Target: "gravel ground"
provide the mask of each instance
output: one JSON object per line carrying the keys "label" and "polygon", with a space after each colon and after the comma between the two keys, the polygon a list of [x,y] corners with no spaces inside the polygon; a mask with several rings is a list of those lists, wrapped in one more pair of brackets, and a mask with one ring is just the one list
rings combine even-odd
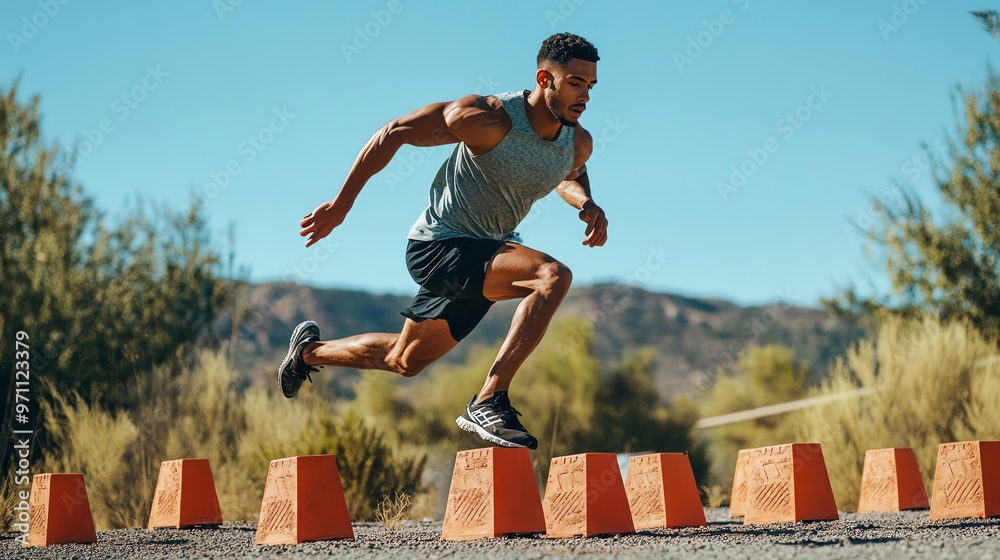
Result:
{"label": "gravel ground", "polygon": [[381,524],[355,523],[356,541],[329,541],[287,546],[253,547],[254,523],[226,523],[220,529],[156,530],[131,529],[100,532],[96,545],[54,545],[47,548],[18,548],[11,535],[4,535],[0,541],[0,558],[112,558],[116,559],[155,558],[270,558],[289,557],[379,559],[401,556],[431,559],[444,558],[535,559],[576,556],[637,559],[664,558],[733,559],[812,558],[941,558],[990,559],[1000,557],[1000,519],[976,519],[930,522],[927,511],[859,515],[841,513],[841,521],[747,526],[728,520],[728,509],[705,509],[709,524],[705,527],[670,530],[643,531],[635,535],[584,539],[505,538],[458,542],[441,541],[441,522],[407,522],[399,532],[388,533]]}

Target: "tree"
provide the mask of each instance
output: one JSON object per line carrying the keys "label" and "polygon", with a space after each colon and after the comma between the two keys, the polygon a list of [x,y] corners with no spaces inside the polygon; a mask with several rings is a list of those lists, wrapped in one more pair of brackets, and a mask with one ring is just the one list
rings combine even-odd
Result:
{"label": "tree", "polygon": [[[98,404],[115,412],[133,406],[144,376],[158,365],[180,363],[192,346],[211,337],[211,324],[230,297],[233,283],[221,277],[220,258],[214,249],[199,207],[185,213],[137,205],[118,224],[109,224],[72,176],[73,158],[56,145],[42,146],[38,96],[26,104],[19,103],[17,81],[6,92],[0,91],[0,322],[3,329],[0,345],[0,367],[14,375],[15,353],[15,333],[24,331],[30,359],[17,370],[29,372],[31,423],[37,428],[42,424],[35,419],[41,400],[51,400],[48,391],[79,394],[87,403]],[[10,419],[5,417],[0,442],[8,449]],[[14,383],[7,381],[7,410],[12,410]],[[35,446],[45,441],[36,433]],[[4,468],[10,454],[2,455]]]}
{"label": "tree", "polygon": [[886,270],[893,286],[892,296],[862,298],[851,289],[838,298],[824,302],[832,311],[858,316],[879,317],[887,314],[914,317],[927,315],[945,322],[965,319],[988,340],[1000,345],[1000,199],[997,195],[1000,184],[1000,78],[991,71],[982,93],[961,90],[964,107],[964,122],[957,126],[953,137],[947,140],[946,157],[941,157],[929,146],[925,148],[935,183],[944,203],[944,210],[934,215],[916,194],[899,189],[899,204],[889,205],[875,202],[883,211],[868,232],[870,256],[880,248],[885,255]]}
{"label": "tree", "polygon": [[970,13],[977,19],[985,31],[995,38],[1000,39],[1000,15],[998,12],[990,10],[991,11],[974,11]]}
{"label": "tree", "polygon": [[641,453],[646,452],[688,452],[696,480],[704,483],[708,468],[708,461],[704,447],[696,442],[693,433],[698,418],[696,410],[679,400],[671,407],[664,406],[652,378],[655,354],[652,349],[646,348],[636,354],[626,354],[607,380],[602,380],[596,390],[590,430],[576,434],[575,449],[591,452]]}

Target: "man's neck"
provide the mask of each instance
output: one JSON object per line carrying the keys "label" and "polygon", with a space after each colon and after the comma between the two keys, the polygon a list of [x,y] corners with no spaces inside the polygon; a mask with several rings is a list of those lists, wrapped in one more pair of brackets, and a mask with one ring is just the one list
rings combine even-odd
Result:
{"label": "man's neck", "polygon": [[551,141],[558,137],[562,124],[552,114],[545,102],[542,89],[537,84],[535,88],[526,98],[525,113],[530,124],[534,130],[541,138]]}

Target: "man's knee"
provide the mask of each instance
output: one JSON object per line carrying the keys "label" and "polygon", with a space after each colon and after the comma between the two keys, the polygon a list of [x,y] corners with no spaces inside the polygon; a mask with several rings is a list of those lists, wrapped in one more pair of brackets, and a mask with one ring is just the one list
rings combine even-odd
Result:
{"label": "man's knee", "polygon": [[542,288],[551,294],[560,296],[565,295],[568,291],[572,281],[572,273],[568,266],[558,261],[554,261],[544,263],[538,267],[538,276],[542,283]]}
{"label": "man's knee", "polygon": [[409,359],[405,354],[398,356],[394,356],[390,355],[386,360],[392,371],[400,374],[406,377],[414,377],[423,371],[432,361],[422,361]]}
{"label": "man's knee", "polygon": [[402,362],[399,366],[398,372],[405,377],[414,377],[420,373],[425,369],[426,365],[427,364],[419,363]]}

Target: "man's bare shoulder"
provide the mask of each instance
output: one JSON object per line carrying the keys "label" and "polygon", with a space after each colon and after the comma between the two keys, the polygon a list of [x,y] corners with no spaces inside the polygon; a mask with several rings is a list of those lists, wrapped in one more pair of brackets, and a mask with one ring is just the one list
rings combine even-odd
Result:
{"label": "man's bare shoulder", "polygon": [[509,117],[504,110],[502,104],[496,97],[471,94],[457,99],[448,105],[445,115],[450,124],[461,121],[466,124],[473,124],[482,125],[497,121],[509,120]]}
{"label": "man's bare shoulder", "polygon": [[588,160],[593,151],[593,138],[590,132],[578,124],[576,128],[574,151],[575,155],[574,168],[578,168]]}
{"label": "man's bare shoulder", "polygon": [[492,96],[468,95],[457,99],[448,105],[445,110],[445,118],[449,128],[468,144],[474,146],[487,146],[491,147],[502,139],[512,126],[512,122],[498,99]]}

